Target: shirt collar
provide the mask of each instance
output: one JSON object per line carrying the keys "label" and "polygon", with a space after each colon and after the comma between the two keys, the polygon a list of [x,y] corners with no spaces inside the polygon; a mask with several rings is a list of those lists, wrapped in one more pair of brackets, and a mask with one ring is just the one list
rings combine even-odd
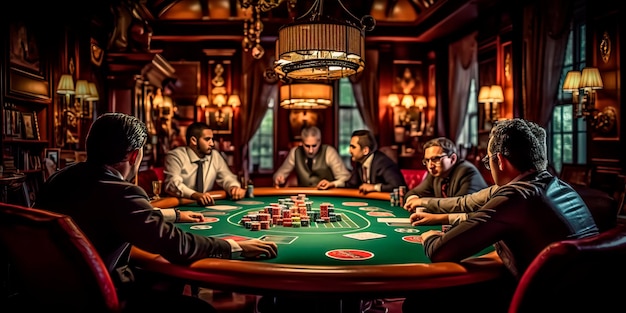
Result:
{"label": "shirt collar", "polygon": [[368,155],[362,164],[363,167],[371,168],[371,164],[373,160],[373,154],[375,153],[370,153],[372,154]]}

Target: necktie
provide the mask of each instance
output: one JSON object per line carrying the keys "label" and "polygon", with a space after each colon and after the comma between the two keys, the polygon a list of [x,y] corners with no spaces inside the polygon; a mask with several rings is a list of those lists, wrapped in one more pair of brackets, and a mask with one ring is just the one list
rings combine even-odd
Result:
{"label": "necktie", "polygon": [[196,190],[201,193],[204,193],[203,174],[203,160],[196,161],[196,162],[198,165],[196,180]]}
{"label": "necktie", "polygon": [[443,198],[447,197],[447,189],[448,181],[447,179],[443,181],[441,187],[441,192]]}
{"label": "necktie", "polygon": [[307,166],[309,170],[312,170],[312,166],[313,160],[312,158],[307,158]]}
{"label": "necktie", "polygon": [[367,168],[368,167],[363,166],[362,169],[362,179],[363,183],[369,183],[368,179]]}

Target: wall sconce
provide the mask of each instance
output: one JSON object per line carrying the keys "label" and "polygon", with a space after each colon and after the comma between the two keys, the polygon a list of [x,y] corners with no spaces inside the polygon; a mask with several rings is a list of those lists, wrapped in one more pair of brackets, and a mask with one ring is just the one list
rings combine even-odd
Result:
{"label": "wall sconce", "polygon": [[330,84],[322,83],[291,83],[289,84],[284,84],[280,86],[280,106],[286,109],[301,109],[305,110],[310,109],[324,109],[332,105],[333,88]]}
{"label": "wall sconce", "polygon": [[598,69],[594,67],[586,67],[581,71],[571,70],[566,75],[562,88],[563,92],[572,92],[572,100],[574,107],[573,113],[575,118],[582,118],[589,121],[591,126],[598,130],[605,132],[611,131],[614,126],[616,118],[616,110],[611,106],[607,106],[601,112],[597,109],[595,104],[597,95],[596,92],[597,89],[603,89],[603,84],[601,76]]}
{"label": "wall sconce", "polygon": [[222,125],[225,121],[227,115],[225,111],[232,111],[232,109],[241,105],[241,102],[239,96],[235,94],[229,95],[219,93],[212,96],[212,101],[209,101],[209,97],[206,95],[199,95],[196,101],[196,106],[201,107],[201,112],[205,117],[205,123],[209,124],[211,110],[207,109],[213,104],[217,109],[214,114],[214,118],[218,125]]}
{"label": "wall sconce", "polygon": [[482,86],[479,91],[478,98],[478,103],[485,103],[484,109],[485,115],[484,121],[484,125],[491,124],[499,119],[499,103],[503,103],[504,99],[502,87],[499,85],[492,85],[490,86]]}
{"label": "wall sconce", "polygon": [[415,95],[415,96],[408,94],[401,95],[395,94],[389,94],[387,100],[387,101],[394,111],[394,122],[397,127],[403,127],[409,130],[409,135],[412,137],[423,135],[424,129],[426,125],[426,110],[428,105],[426,97],[422,95]]}

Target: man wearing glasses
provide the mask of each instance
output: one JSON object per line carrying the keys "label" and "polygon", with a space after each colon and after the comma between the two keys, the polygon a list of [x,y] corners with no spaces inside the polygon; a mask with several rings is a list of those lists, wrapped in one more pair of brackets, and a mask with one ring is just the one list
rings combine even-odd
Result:
{"label": "man wearing glasses", "polygon": [[291,149],[285,161],[276,172],[273,177],[275,186],[285,185],[287,178],[294,169],[295,171],[299,187],[315,187],[324,190],[336,187],[344,187],[345,181],[349,179],[350,174],[335,148],[326,144],[321,144],[321,133],[320,129],[314,126],[303,128],[301,135],[302,141],[302,145]]}
{"label": "man wearing glasses", "polygon": [[455,143],[448,138],[440,137],[427,141],[424,145],[424,158],[422,161],[429,173],[425,179],[417,186],[406,194],[405,208],[413,209],[420,202],[419,198],[429,197],[442,198],[460,196],[472,193],[489,187],[479,171],[473,164],[468,161],[459,159]]}

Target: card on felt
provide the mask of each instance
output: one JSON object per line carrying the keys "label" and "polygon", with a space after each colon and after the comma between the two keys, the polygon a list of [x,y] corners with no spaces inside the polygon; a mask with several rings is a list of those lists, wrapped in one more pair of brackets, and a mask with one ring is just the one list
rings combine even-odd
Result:
{"label": "card on felt", "polygon": [[386,223],[410,223],[410,219],[409,218],[405,218],[387,217],[379,217],[378,219],[377,217],[377,222]]}
{"label": "card on felt", "polygon": [[364,240],[373,239],[386,237],[386,235],[374,233],[372,232],[362,232],[358,233],[348,234],[342,235],[349,238],[351,238],[360,240]]}
{"label": "card on felt", "polygon": [[273,242],[277,244],[290,244],[298,238],[297,236],[293,236],[273,235],[265,235],[261,237],[258,239],[265,241],[269,241]]}

